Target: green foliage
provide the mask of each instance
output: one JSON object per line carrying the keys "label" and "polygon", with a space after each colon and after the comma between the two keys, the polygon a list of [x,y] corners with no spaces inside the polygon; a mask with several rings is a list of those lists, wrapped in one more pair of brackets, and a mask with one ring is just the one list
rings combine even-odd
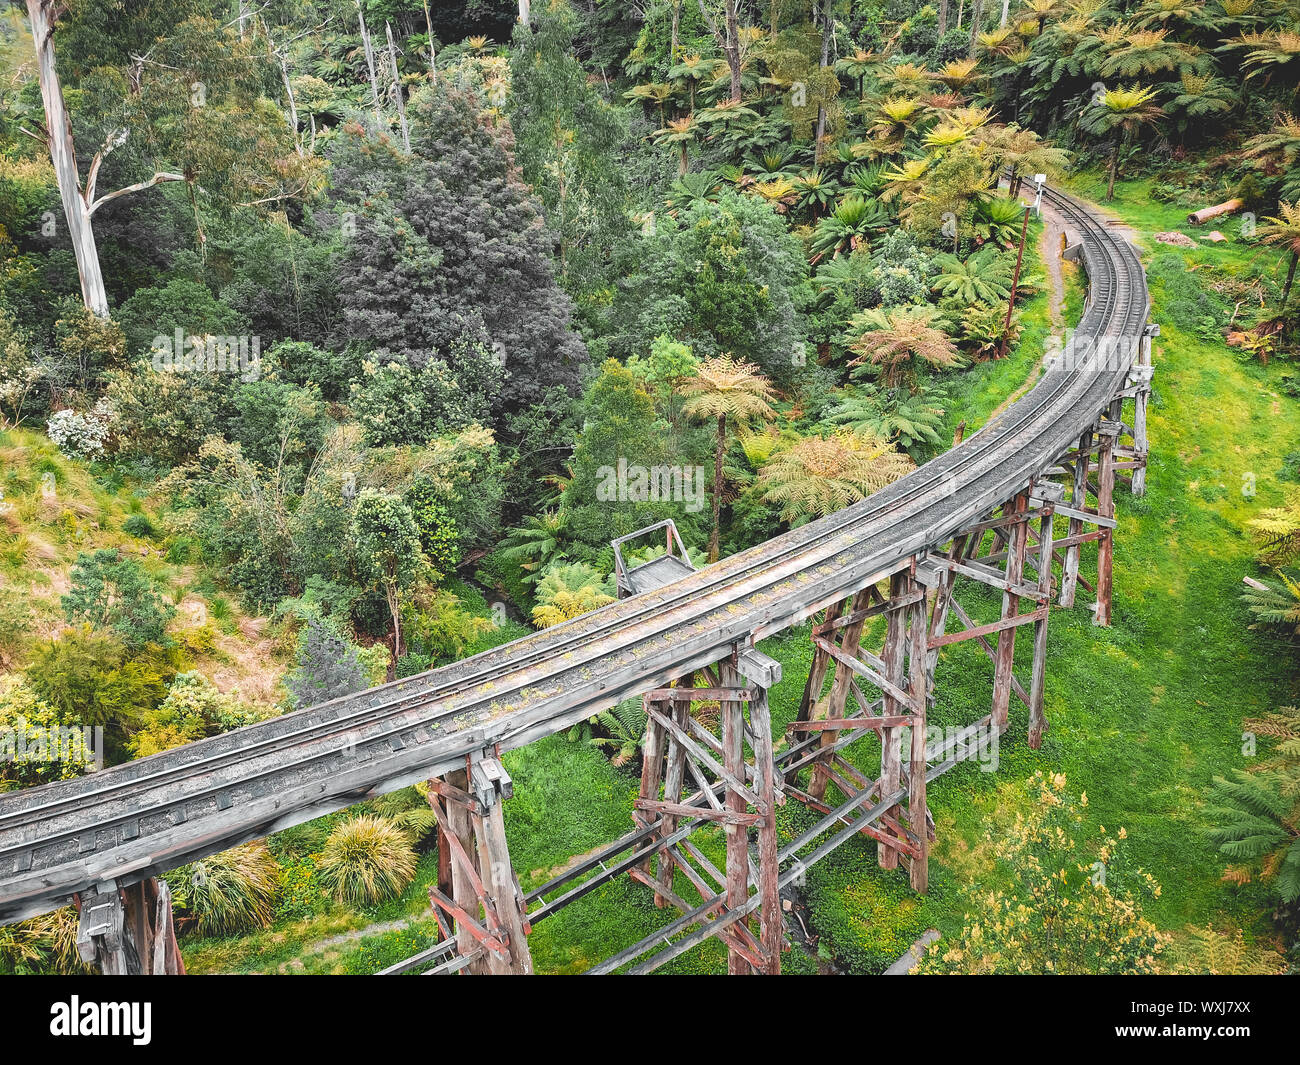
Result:
{"label": "green foliage", "polygon": [[286,486],[279,473],[269,472],[245,458],[240,447],[214,435],[203,441],[194,460],[176,469],[160,483],[160,490],[172,499],[175,509],[168,519],[172,532],[195,535],[209,560],[225,564],[229,580],[242,591],[248,603],[269,606],[296,588],[298,564]]}
{"label": "green foliage", "polygon": [[95,760],[76,722],[61,714],[34,693],[20,676],[0,676],[0,791],[13,787],[22,787],[81,776]]}
{"label": "green foliage", "polygon": [[346,350],[341,352],[327,351],[303,341],[285,340],[274,345],[262,354],[263,370],[267,378],[296,384],[306,388],[314,387],[326,400],[337,401],[343,399],[348,394],[348,384],[354,372],[355,353]]}
{"label": "green foliage", "polygon": [[866,279],[869,293],[866,306],[892,307],[926,302],[929,291],[929,279],[935,270],[933,260],[920,246],[916,238],[909,232],[900,228],[889,233],[876,244],[871,252],[870,269]]}
{"label": "green foliage", "polygon": [[33,360],[30,342],[8,312],[0,306],[0,427],[10,423],[17,425],[37,407],[38,397],[37,389],[44,376],[43,369]]}
{"label": "green foliage", "polygon": [[384,592],[393,622],[395,655],[401,654],[400,613],[400,597],[418,578],[428,572],[429,567],[420,546],[420,530],[409,506],[401,498],[367,488],[358,497],[353,515],[356,556],[363,577]]}
{"label": "green foliage", "polygon": [[179,673],[171,683],[162,704],[144,714],[141,729],[131,738],[131,747],[136,757],[143,757],[199,739],[253,723],[265,716],[262,711],[241,701],[236,694],[221,693],[210,680],[196,671]]}
{"label": "green foliage", "polygon": [[586,739],[594,746],[605,749],[610,752],[611,763],[615,766],[622,766],[627,764],[639,754],[644,739],[648,718],[640,698],[624,701],[598,713],[583,723],[573,726],[567,735],[570,740]]}
{"label": "green foliage", "polygon": [[439,588],[426,596],[422,596],[408,611],[404,617],[407,638],[422,654],[404,656],[413,660],[406,667],[410,669],[422,664],[422,668],[413,670],[418,672],[438,664],[457,660],[494,629],[495,623],[493,619],[481,616],[468,610],[457,595]]}
{"label": "green foliage", "polygon": [[300,479],[321,447],[332,424],[319,390],[315,387],[263,380],[244,384],[235,393],[234,404],[237,413],[233,434],[248,458],[271,470],[282,469],[296,481]]}
{"label": "green foliage", "polygon": [[122,524],[122,531],[128,535],[140,539],[152,540],[156,538],[158,534],[157,530],[153,525],[148,516],[142,513],[127,515]]}
{"label": "green foliage", "polygon": [[128,355],[134,358],[150,353],[155,337],[173,338],[176,330],[181,329],[185,337],[224,336],[246,335],[249,331],[247,319],[218,300],[205,285],[187,278],[177,277],[160,286],[139,288],[123,304],[118,312]]}
{"label": "green foliage", "polygon": [[280,868],[267,846],[261,842],[252,842],[202,859],[164,874],[172,893],[178,928],[191,931],[201,936],[226,936],[240,934],[268,926],[275,913],[280,886]]}
{"label": "green foliage", "polygon": [[1083,838],[1086,793],[1077,800],[1066,794],[1064,776],[1047,777],[1037,771],[1027,787],[1030,809],[1017,815],[1015,826],[1007,833],[989,833],[995,857],[1014,872],[1013,888],[981,898],[978,912],[967,914],[960,936],[932,944],[918,966],[919,972],[1050,975],[1150,974],[1156,971],[1167,941],[1141,913],[1142,898],[1159,896],[1160,887],[1149,874],[1130,866],[1125,854],[1125,829],[1109,834],[1102,828],[1090,843]]}
{"label": "green foliage", "polygon": [[909,308],[875,309],[862,312],[851,320],[849,347],[857,356],[851,365],[858,367],[877,366],[881,382],[886,388],[904,384],[916,388],[918,368],[924,366],[941,369],[954,367],[961,362],[957,349],[943,328],[940,313],[935,308],[922,305]]}
{"label": "green foliage", "polygon": [[868,433],[842,431],[826,436],[809,436],[778,452],[763,466],[755,483],[755,490],[762,493],[763,501],[780,506],[782,520],[797,525],[811,518],[822,517],[851,505],[910,472],[915,466],[908,457],[895,451],[886,439]]}
{"label": "green foliage", "polygon": [[459,533],[451,510],[437,486],[428,477],[421,477],[412,482],[404,494],[404,500],[410,508],[418,529],[421,549],[434,570],[442,574],[451,574],[455,569],[459,554],[458,549]]}
{"label": "green foliage", "polygon": [[938,431],[943,425],[944,409],[938,405],[946,400],[944,389],[925,387],[915,394],[903,388],[885,389],[868,382],[845,392],[841,401],[828,412],[826,419],[831,425],[847,427],[856,433],[868,432],[897,445],[918,461],[942,441]]}
{"label": "green foliage", "polygon": [[60,638],[34,644],[25,676],[29,688],[67,722],[83,725],[103,725],[110,757],[120,754],[128,734],[137,728],[148,712],[164,700],[169,682],[185,664],[181,650],[148,645],[131,658],[124,644],[111,633],[96,633],[86,626],[65,631]]}
{"label": "green foliage", "polygon": [[1215,777],[1212,814],[1221,822],[1210,834],[1222,853],[1237,863],[1226,875],[1239,884],[1259,875],[1282,902],[1290,905],[1300,898],[1300,831],[1297,827],[1297,816],[1300,812],[1300,710],[1287,706],[1264,718],[1244,721],[1244,727],[1251,733],[1272,739],[1276,745],[1273,756],[1246,771],[1236,770],[1230,779]]}
{"label": "green foliage", "polygon": [[465,428],[470,424],[487,421],[490,410],[500,388],[501,366],[483,344],[473,344],[459,338],[453,341],[454,362],[462,370],[458,376],[441,360],[426,361],[417,372],[404,361],[363,360],[360,380],[352,384],[350,400],[354,413],[362,426],[366,442],[372,446],[422,444],[438,434]]}
{"label": "green foliage", "polygon": [[139,561],[110,548],[79,554],[71,573],[71,588],[60,600],[65,615],[70,624],[85,623],[95,630],[106,630],[117,635],[129,651],[137,651],[149,643],[160,644],[166,640],[166,628],[176,610],[163,599],[156,584],[148,575]]}
{"label": "green foliage", "polygon": [[812,246],[813,253],[830,252],[837,255],[846,250],[854,250],[866,244],[871,233],[887,229],[891,223],[889,212],[876,200],[870,200],[857,196],[847,196],[839,202],[832,212],[818,223]]}
{"label": "green foliage", "polygon": [[[657,420],[654,403],[628,368],[608,359],[584,397],[585,422],[573,456],[571,481],[564,494],[567,519],[563,527],[572,537],[595,548],[652,523],[681,512],[681,501],[653,499],[648,494],[616,491],[619,466],[647,469],[671,462],[673,457],[666,446],[662,423]],[[519,535],[515,557],[532,562],[555,551],[531,533]]]}
{"label": "green foliage", "polygon": [[342,241],[336,282],[346,324],[337,346],[354,340],[420,370],[428,360],[442,358],[468,395],[485,391],[462,377],[452,342],[465,341],[465,352],[489,351],[504,357],[511,384],[506,405],[517,410],[537,402],[553,384],[574,390],[587,354],[581,340],[567,329],[571,303],[556,284],[549,261],[550,237],[542,222],[543,209],[517,175],[507,130],[484,117],[474,96],[442,83],[415,91],[407,105],[413,151],[408,157],[389,145],[372,141],[359,124],[347,124],[332,143],[332,208],[353,226],[356,234]]}
{"label": "green foliage", "polygon": [[568,518],[567,511],[548,511],[525,518],[522,525],[508,530],[503,542],[501,554],[503,559],[516,564],[524,571],[523,580],[525,584],[535,583],[550,565],[565,558],[564,544]]}
{"label": "green foliage", "polygon": [[416,862],[408,835],[392,822],[380,817],[363,815],[337,824],[326,841],[317,864],[317,875],[322,886],[341,904],[359,908],[371,907],[400,893],[415,875]]}
{"label": "green foliage", "polygon": [[951,254],[940,254],[933,260],[939,271],[933,279],[933,289],[946,299],[958,304],[993,303],[1006,300],[1010,296],[1011,268],[993,249],[984,249],[963,261]]}
{"label": "green foliage", "polygon": [[108,370],[121,368],[125,364],[127,349],[123,331],[114,321],[95,316],[76,300],[66,299],[55,325],[56,366],[51,371],[55,384],[78,389],[83,392],[98,386]]}
{"label": "green foliage", "polygon": [[149,460],[168,466],[176,465],[194,457],[206,436],[220,425],[230,413],[231,380],[230,376],[207,372],[177,373],[155,371],[146,360],[129,368],[111,371],[106,375],[106,394],[114,412],[117,449],[124,457]]}
{"label": "green foliage", "polygon": [[545,628],[570,620],[614,601],[612,580],[584,562],[552,565],[543,573],[536,587],[536,604],[532,613],[534,623],[539,628]]}
{"label": "green foliage", "polygon": [[521,25],[516,29],[511,56],[509,110],[517,160],[524,176],[542,201],[548,224],[558,238],[558,268],[563,283],[580,296],[598,287],[609,267],[616,244],[627,236],[626,183],[616,152],[627,131],[622,110],[607,103],[589,80],[573,48],[579,26],[578,17],[568,5],[537,6],[531,28]]}
{"label": "green foliage", "polygon": [[656,218],[655,234],[630,242],[623,266],[625,276],[606,324],[612,353],[626,357],[649,350],[655,338],[665,333],[690,346],[697,357],[708,358],[725,352],[758,364],[781,379],[792,376],[792,354],[802,333],[801,311],[807,299],[807,267],[801,248],[777,214],[760,201],[725,191],[715,203],[701,200],[671,216]]}

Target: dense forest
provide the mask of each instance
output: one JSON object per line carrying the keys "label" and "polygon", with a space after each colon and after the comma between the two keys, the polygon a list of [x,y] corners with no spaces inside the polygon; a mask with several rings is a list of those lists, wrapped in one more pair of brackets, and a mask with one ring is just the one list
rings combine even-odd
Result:
{"label": "dense forest", "polygon": [[[804,944],[786,970],[879,973],[931,925],[944,933],[924,972],[1285,972],[1300,964],[1300,741],[1295,644],[1300,625],[1300,144],[1300,12],[1281,0],[482,0],[27,0],[0,8],[0,729],[0,788],[22,788],[125,762],[452,662],[615,601],[613,539],[669,518],[701,567],[864,499],[955,445],[1027,385],[1083,307],[1086,282],[1037,196],[1042,182],[1101,204],[1141,247],[1159,325],[1148,497],[1120,500],[1114,628],[1066,613],[1048,670],[1053,732],[1041,753],[1008,743],[998,775],[965,766],[935,802],[938,872],[923,900],[875,867],[868,845],[825,864],[803,889]],[[420,788],[408,788],[167,874],[191,971],[373,971],[423,947],[434,931],[424,891],[437,875],[432,813]],[[519,788],[505,815],[520,875],[530,881],[627,829],[645,718],[639,698],[507,759]],[[539,969],[575,972],[664,918],[632,884],[603,889],[532,936]],[[71,910],[0,928],[0,972],[80,972]],[[101,749],[59,761],[31,754],[43,729],[99,725]],[[795,688],[808,676],[807,628],[769,646]],[[676,971],[726,971],[716,942],[678,959]],[[973,718],[982,695],[960,675],[944,711]],[[1188,213],[1235,201],[1207,226]]]}

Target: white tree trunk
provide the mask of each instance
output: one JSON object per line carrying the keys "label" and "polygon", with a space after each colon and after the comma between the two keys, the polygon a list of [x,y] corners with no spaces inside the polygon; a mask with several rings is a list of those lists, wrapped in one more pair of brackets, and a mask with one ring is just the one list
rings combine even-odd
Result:
{"label": "white tree trunk", "polygon": [[27,0],[27,8],[32,28],[40,87],[46,118],[47,141],[77,265],[84,303],[97,316],[108,317],[108,302],[90,218],[90,206],[83,195],[77,166],[72,132],[55,66],[51,12],[52,0]]}
{"label": "white tree trunk", "polygon": [[404,149],[409,155],[410,143],[409,128],[407,122],[403,95],[394,42],[390,24],[386,22],[387,43],[396,103],[399,116]]}
{"label": "white tree trunk", "polygon": [[372,99],[377,121],[381,128],[386,124],[383,117],[380,99],[374,53],[369,32],[364,20],[361,4],[358,0],[357,5],[359,22],[372,93]]}
{"label": "white tree trunk", "polygon": [[530,22],[530,0],[519,0],[519,11],[518,20],[523,26],[528,26]]}
{"label": "white tree trunk", "polygon": [[424,0],[423,6],[426,18],[427,40],[429,52],[429,67],[431,79],[436,81],[436,55],[434,47],[434,36],[428,0]]}
{"label": "white tree trunk", "polygon": [[1003,0],[999,27],[1005,27],[1009,16],[1009,6],[1010,0]]}

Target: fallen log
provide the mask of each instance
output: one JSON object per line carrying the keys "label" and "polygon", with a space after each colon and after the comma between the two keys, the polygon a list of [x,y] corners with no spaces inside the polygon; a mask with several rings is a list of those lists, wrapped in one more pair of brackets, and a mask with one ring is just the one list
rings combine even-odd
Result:
{"label": "fallen log", "polygon": [[1225,202],[1190,213],[1187,217],[1190,224],[1202,224],[1214,218],[1233,213],[1242,208],[1244,202],[1240,199],[1234,198]]}

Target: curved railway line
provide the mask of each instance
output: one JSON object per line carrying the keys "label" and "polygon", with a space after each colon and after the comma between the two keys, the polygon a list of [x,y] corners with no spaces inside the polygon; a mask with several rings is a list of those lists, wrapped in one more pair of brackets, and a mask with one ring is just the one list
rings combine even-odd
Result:
{"label": "curved railway line", "polygon": [[461,769],[477,751],[515,748],[567,728],[594,711],[714,664],[734,647],[781,631],[889,576],[984,517],[1050,468],[1097,420],[1126,382],[1149,311],[1145,277],[1134,249],[1091,211],[1063,194],[1047,189],[1043,194],[1077,234],[1089,279],[1089,299],[1075,337],[1110,339],[1110,344],[1073,343],[1032,390],[955,448],[859,504],[766,542],[661,588],[439,669],[83,777],[0,796],[0,924],[64,906],[78,893],[132,882],[422,779]]}

